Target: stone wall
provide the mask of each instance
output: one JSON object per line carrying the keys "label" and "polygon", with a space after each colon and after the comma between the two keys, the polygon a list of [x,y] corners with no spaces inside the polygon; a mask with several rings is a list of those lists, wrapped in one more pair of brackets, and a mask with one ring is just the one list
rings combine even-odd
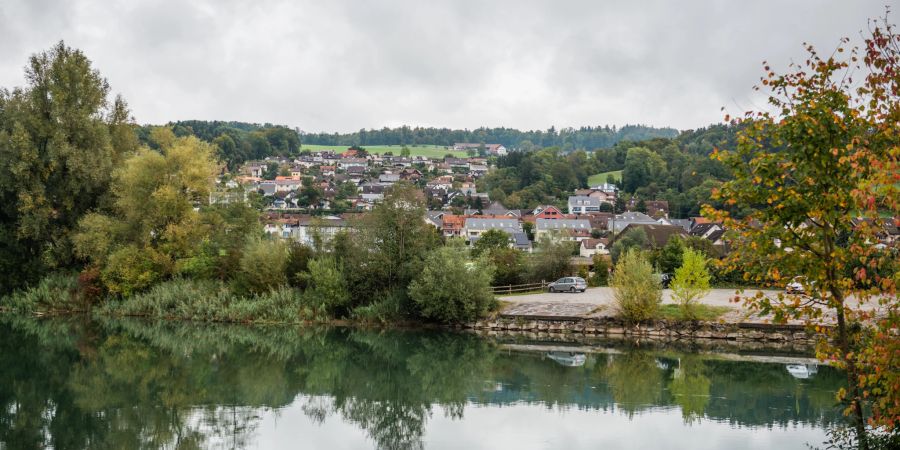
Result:
{"label": "stone wall", "polygon": [[[813,347],[817,339],[822,336],[809,333],[803,325],[783,325],[752,323],[725,323],[694,321],[676,321],[658,320],[629,324],[615,318],[591,318],[572,320],[557,320],[501,317],[465,324],[465,328],[484,334],[499,335],[525,334],[537,339],[553,336],[570,339],[582,336],[613,337],[623,337],[629,339],[664,341],[698,341],[713,340],[746,344],[758,343],[760,347],[784,347],[805,350]],[[754,347],[754,345],[742,345],[746,347]]]}

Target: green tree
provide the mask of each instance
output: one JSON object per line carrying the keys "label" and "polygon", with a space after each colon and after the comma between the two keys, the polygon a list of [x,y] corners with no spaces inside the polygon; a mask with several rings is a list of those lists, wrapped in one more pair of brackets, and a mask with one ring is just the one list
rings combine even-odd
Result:
{"label": "green tree", "polygon": [[410,150],[407,146],[403,145],[401,149],[400,154],[403,157],[410,157],[410,153],[411,154]]}
{"label": "green tree", "polygon": [[611,282],[614,292],[614,298],[616,307],[620,316],[627,321],[634,322],[651,319],[656,316],[662,300],[662,288],[649,262],[639,249],[630,249],[624,253],[616,264]]}
{"label": "green tree", "polygon": [[624,191],[632,193],[639,188],[650,184],[652,181],[665,179],[666,175],[666,161],[657,153],[643,147],[634,147],[628,149],[622,174],[623,186]]}
{"label": "green tree", "polygon": [[684,313],[685,317],[693,318],[696,316],[695,309],[695,302],[710,291],[710,275],[706,266],[706,259],[701,253],[690,248],[686,248],[683,252],[683,263],[675,272],[674,278],[671,284],[672,296],[678,303]]}
{"label": "green tree", "polygon": [[340,267],[333,256],[323,256],[309,262],[309,269],[308,288],[304,294],[306,301],[317,305],[331,317],[342,316],[346,314],[350,303],[350,295]]}
{"label": "green tree", "polygon": [[[763,86],[771,91],[769,102],[775,111],[751,112],[741,121],[744,126],[734,150],[715,153],[714,157],[724,162],[733,177],[712,196],[724,202],[723,209],[705,208],[705,213],[735,232],[736,244],[725,265],[743,272],[745,280],[783,285],[797,275],[806,277],[808,295],[802,299],[792,295],[765,296],[760,293],[746,299],[748,305],[781,321],[791,318],[817,325],[825,312],[835,317],[835,326],[822,329],[832,339],[820,341],[818,355],[846,370],[848,389],[840,391],[860,447],[866,449],[866,410],[874,411],[869,424],[895,429],[900,410],[897,360],[880,357],[878,353],[896,354],[900,339],[889,329],[898,325],[896,314],[871,322],[866,306],[876,304],[888,311],[896,311],[896,277],[870,277],[895,259],[883,257],[875,246],[882,216],[900,213],[897,178],[900,141],[896,132],[900,109],[897,100],[900,39],[886,21],[866,40],[864,57],[860,60],[855,49],[845,53],[846,39],[839,50],[823,57],[809,45],[806,61],[792,66],[786,74],[777,74],[767,66]],[[866,78],[855,85],[846,75],[860,64]]]}
{"label": "green tree", "polygon": [[353,297],[362,301],[373,301],[389,292],[405,297],[408,285],[422,269],[425,256],[441,242],[434,228],[422,219],[425,214],[424,199],[419,190],[405,182],[394,184],[377,206],[356,224],[354,250],[346,255],[345,260],[353,269],[345,274],[352,280],[350,284],[354,293]]}
{"label": "green tree", "polygon": [[240,270],[236,278],[236,283],[239,291],[249,293],[263,293],[287,284],[286,269],[289,255],[288,248],[282,240],[258,238],[249,240],[245,246],[240,262]]}
{"label": "green tree", "polygon": [[650,244],[649,238],[643,228],[632,228],[616,238],[610,250],[610,254],[613,262],[618,262],[620,256],[629,250],[634,249],[644,250],[649,248]]}
{"label": "green tree", "polygon": [[278,175],[279,165],[274,162],[268,162],[266,165],[266,170],[263,172],[262,177],[265,180],[274,180]]}
{"label": "green tree", "polygon": [[659,272],[670,274],[674,273],[676,269],[682,265],[685,246],[682,239],[674,235],[664,246],[652,252],[651,261]]}
{"label": "green tree", "polygon": [[423,318],[446,323],[472,321],[486,314],[494,305],[494,299],[490,285],[493,269],[487,261],[483,259],[472,261],[467,258],[463,247],[452,245],[433,250],[426,259],[422,271],[409,286],[409,296],[415,302]]}
{"label": "green tree", "polygon": [[91,210],[100,206],[107,193],[115,163],[127,152],[133,150],[134,139],[128,135],[133,126],[124,101],[119,98],[110,106],[108,101],[109,85],[83,53],[60,42],[50,50],[31,56],[26,71],[27,86],[9,91],[0,88],[0,243],[0,269],[4,274],[0,293],[33,281],[48,270],[72,265],[75,260],[71,238],[78,221]]}
{"label": "green tree", "polygon": [[[222,229],[214,227],[215,220],[208,220],[194,206],[207,202],[215,168],[212,158],[212,147],[194,137],[166,140],[168,146],[161,149],[163,153],[145,147],[125,160],[115,173],[111,188],[113,198],[108,212],[92,212],[81,219],[73,241],[78,256],[102,269],[104,281],[112,292],[124,294],[147,286],[145,270],[159,271],[150,278],[154,280],[164,279],[180,271],[212,276],[215,265],[211,261],[219,256],[208,244],[208,238]],[[147,252],[147,258],[134,258],[135,248]],[[133,262],[137,267],[110,267]],[[250,229],[245,221],[237,228],[246,231]],[[120,254],[117,263],[110,255]],[[131,283],[135,288],[119,289]],[[128,281],[129,274],[139,277]]]}
{"label": "green tree", "polygon": [[536,243],[534,252],[530,258],[530,273],[529,277],[533,282],[546,281],[553,281],[561,277],[572,275],[573,271],[571,264],[571,259],[573,252],[573,243],[547,234],[544,234]]}
{"label": "green tree", "polygon": [[477,257],[486,253],[490,254],[496,250],[508,248],[510,238],[509,234],[501,230],[493,229],[482,234],[479,238],[473,245],[472,254]]}

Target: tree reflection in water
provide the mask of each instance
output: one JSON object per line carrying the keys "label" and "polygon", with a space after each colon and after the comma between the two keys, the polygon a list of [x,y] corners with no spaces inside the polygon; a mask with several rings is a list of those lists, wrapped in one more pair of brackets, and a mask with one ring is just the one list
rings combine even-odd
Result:
{"label": "tree reflection in water", "polygon": [[618,410],[631,417],[651,408],[678,408],[687,425],[705,417],[750,426],[786,426],[794,422],[826,426],[840,417],[832,398],[842,376],[824,366],[814,378],[796,380],[781,365],[725,361],[695,354],[624,347],[614,354],[588,354],[576,364],[561,364],[545,352],[516,352],[500,349],[496,342],[469,335],[429,331],[382,332],[362,330],[224,326],[130,320],[90,322],[26,319],[0,316],[0,448],[23,448],[241,448],[254,444],[262,418],[290,405],[298,405],[310,422],[320,424],[335,418],[362,428],[379,449],[421,449],[427,424],[437,406],[449,418],[462,420],[467,404],[502,405],[536,402],[551,407],[604,411]]}

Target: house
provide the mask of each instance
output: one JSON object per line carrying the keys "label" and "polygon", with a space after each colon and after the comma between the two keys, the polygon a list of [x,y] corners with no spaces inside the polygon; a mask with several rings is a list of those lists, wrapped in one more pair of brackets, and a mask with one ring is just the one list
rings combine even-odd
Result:
{"label": "house", "polygon": [[605,193],[615,195],[619,189],[616,185],[609,183],[603,183],[595,186],[591,186],[591,190]]}
{"label": "house", "polygon": [[465,219],[463,232],[468,237],[479,236],[487,231],[497,229],[510,234],[523,232],[522,225],[517,219],[507,218],[491,218],[469,217]]}
{"label": "house", "polygon": [[692,225],[691,219],[678,219],[658,218],[657,222],[664,225],[673,225],[682,227],[686,232],[690,233]]}
{"label": "house", "polygon": [[691,229],[690,234],[692,236],[699,237],[710,240],[714,240],[720,237],[723,232],[724,234],[724,228],[720,224],[709,222],[698,224]]}
{"label": "house", "polygon": [[599,212],[601,202],[599,199],[587,196],[570,196],[568,199],[568,214],[584,214],[590,212]]}
{"label": "house", "polygon": [[314,245],[318,239],[319,242],[328,242],[340,231],[348,230],[350,227],[349,223],[341,216],[322,216],[316,217],[304,216],[298,220],[297,226],[291,229],[290,237],[296,241],[308,245]]}
{"label": "house", "polygon": [[643,213],[630,211],[613,217],[612,222],[611,230],[614,234],[618,234],[624,230],[629,224],[642,224],[647,225],[654,224],[658,225],[655,219],[652,218]]}
{"label": "house", "polygon": [[[508,247],[531,253],[532,249],[532,243],[524,232],[514,232],[512,233],[507,233],[509,236],[509,242]],[[470,236],[467,237],[469,245],[474,245],[480,238],[480,236]]]}
{"label": "house", "polygon": [[591,258],[596,254],[604,255],[609,254],[608,244],[608,240],[604,238],[596,239],[585,239],[580,242],[579,255],[586,258]]}
{"label": "house", "polygon": [[537,218],[535,224],[535,238],[539,239],[543,236],[549,234],[551,235],[558,234],[565,239],[579,241],[585,239],[590,238],[591,226],[589,221],[584,219],[553,219]]}
{"label": "house", "polygon": [[441,234],[446,237],[459,237],[464,235],[464,231],[466,216],[448,214],[444,214],[442,218]]}
{"label": "house", "polygon": [[557,207],[550,205],[540,205],[532,211],[533,220],[544,219],[562,219],[566,217]]}
{"label": "house", "polygon": [[481,176],[488,172],[489,169],[487,165],[483,165],[471,164],[469,167],[469,173],[476,177]]}
{"label": "house", "polygon": [[436,191],[437,190],[448,191],[452,189],[453,185],[453,181],[452,177],[448,176],[440,176],[426,183],[426,188],[428,188]]}
{"label": "house", "polygon": [[613,217],[613,213],[603,212],[591,212],[593,213],[576,215],[575,214],[574,218],[579,219],[585,219],[589,221],[591,225],[592,230],[596,230],[603,231],[608,230],[609,223]]}
{"label": "house", "polygon": [[669,213],[669,206],[667,201],[663,200],[652,200],[650,201],[645,201],[646,208],[647,210],[647,214],[652,217],[657,218],[663,217],[667,218]]}
{"label": "house", "polygon": [[425,218],[425,222],[433,226],[438,230],[441,230],[443,226],[443,217],[447,214],[443,211],[426,211]]}
{"label": "house", "polygon": [[419,170],[411,168],[405,168],[399,172],[400,179],[406,181],[415,182],[422,178],[422,174]]}
{"label": "house", "polygon": [[452,148],[455,151],[460,151],[477,150],[483,148],[492,155],[501,156],[507,155],[508,151],[506,147],[500,144],[491,144],[469,143],[455,143]]}
{"label": "house", "polygon": [[368,160],[364,158],[342,158],[337,163],[339,169],[345,170],[351,167],[368,167]]}
{"label": "house", "polygon": [[379,183],[386,184],[390,185],[399,182],[401,178],[399,174],[384,173],[379,176]]}
{"label": "house", "polygon": [[[650,247],[659,248],[664,246],[672,237],[677,236],[684,238],[689,236],[680,226],[668,225],[661,225],[654,222],[653,224],[637,223],[629,223],[616,238],[616,239],[633,229],[640,229],[644,231],[649,240]],[[609,244],[614,244],[614,241]]]}

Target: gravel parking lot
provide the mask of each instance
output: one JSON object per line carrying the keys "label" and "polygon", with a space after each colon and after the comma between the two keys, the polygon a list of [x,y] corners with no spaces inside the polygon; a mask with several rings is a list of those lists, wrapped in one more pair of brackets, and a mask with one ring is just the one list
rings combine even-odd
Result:
{"label": "gravel parking lot", "polygon": [[[589,288],[585,293],[550,293],[546,292],[524,295],[501,296],[497,297],[502,301],[513,303],[530,303],[534,302],[547,303],[573,303],[603,305],[611,305],[613,301],[613,292],[611,287]],[[736,289],[712,289],[708,295],[701,299],[702,303],[714,306],[726,306],[739,309],[741,304],[730,301],[736,296]],[[663,303],[674,303],[671,297],[671,290],[663,290]],[[764,290],[765,295],[775,296],[780,291]],[[758,290],[748,290],[742,295],[749,296],[754,295]]]}

